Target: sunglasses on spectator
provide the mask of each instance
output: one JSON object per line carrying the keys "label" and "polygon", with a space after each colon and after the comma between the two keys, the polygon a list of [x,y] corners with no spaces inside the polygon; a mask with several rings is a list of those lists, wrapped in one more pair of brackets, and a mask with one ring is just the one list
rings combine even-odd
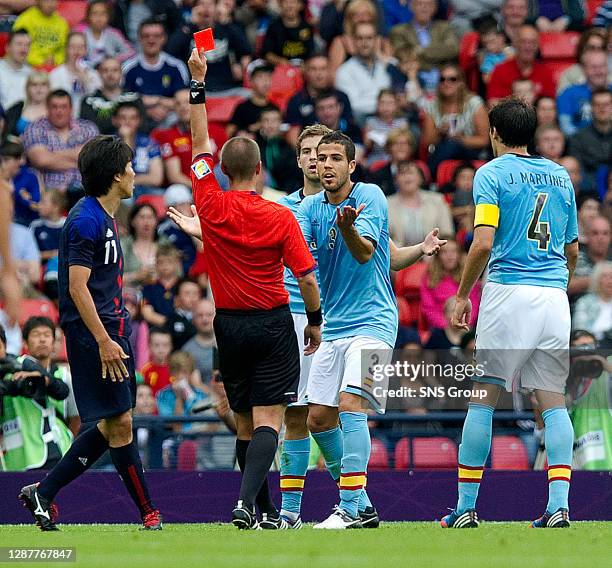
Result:
{"label": "sunglasses on spectator", "polygon": [[456,76],[441,76],[440,78],[440,82],[449,82],[454,83],[458,81],[458,77]]}

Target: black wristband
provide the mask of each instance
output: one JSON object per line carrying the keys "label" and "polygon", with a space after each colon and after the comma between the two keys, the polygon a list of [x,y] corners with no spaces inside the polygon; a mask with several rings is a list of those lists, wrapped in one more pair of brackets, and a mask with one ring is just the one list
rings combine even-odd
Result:
{"label": "black wristband", "polygon": [[189,100],[190,104],[205,104],[206,100],[205,84],[203,83],[198,84],[192,81],[190,92],[190,96]]}
{"label": "black wristband", "polygon": [[308,325],[313,326],[319,326],[323,324],[322,313],[320,306],[316,311],[310,311],[306,310],[307,319],[308,321]]}

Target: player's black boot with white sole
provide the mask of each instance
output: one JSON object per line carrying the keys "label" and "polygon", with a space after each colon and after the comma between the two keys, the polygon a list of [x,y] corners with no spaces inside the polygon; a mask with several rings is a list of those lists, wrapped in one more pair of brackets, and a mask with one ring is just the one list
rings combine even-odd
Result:
{"label": "player's black boot with white sole", "polygon": [[378,528],[380,524],[380,519],[378,514],[376,510],[373,506],[371,506],[360,512],[359,515],[361,522],[362,528]]}
{"label": "player's black boot with white sole", "polygon": [[232,513],[232,523],[239,529],[257,529],[258,525],[257,518],[254,509],[251,510],[243,504],[242,500],[239,500]]}
{"label": "player's black boot with white sole", "polygon": [[441,519],[440,525],[444,528],[477,528],[479,525],[478,515],[475,509],[470,509],[459,515],[454,509],[453,511]]}
{"label": "player's black boot with white sole", "polygon": [[31,513],[38,527],[43,531],[59,531],[58,527],[54,524],[57,514],[57,510],[54,504],[46,500],[38,492],[37,483],[23,487],[20,492],[19,498],[23,504]]}
{"label": "player's black boot with white sole", "polygon": [[530,524],[530,528],[566,528],[570,527],[570,522],[568,509],[564,508],[561,508],[552,514],[547,512],[541,517]]}
{"label": "player's black boot with white sole", "polygon": [[262,517],[258,524],[258,528],[264,530],[286,530],[291,528],[285,519],[281,516],[279,512],[274,513],[262,513]]}

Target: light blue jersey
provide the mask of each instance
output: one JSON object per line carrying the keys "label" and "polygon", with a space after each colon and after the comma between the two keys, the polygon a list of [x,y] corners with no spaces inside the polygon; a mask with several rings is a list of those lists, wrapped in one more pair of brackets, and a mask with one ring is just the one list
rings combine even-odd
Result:
{"label": "light blue jersey", "polygon": [[372,184],[356,183],[346,200],[337,207],[349,205],[356,208],[365,203],[365,208],[356,219],[355,226],[361,236],[370,240],[376,245],[373,256],[367,263],[361,264],[351,255],[336,225],[336,205],[328,203],[325,192],[305,197],[298,211],[297,217],[307,242],[317,248],[324,317],[323,339],[327,341],[359,335],[378,339],[391,346],[395,344],[398,322],[398,313],[390,278],[390,256],[387,201],[380,188]]}
{"label": "light blue jersey", "polygon": [[515,154],[505,154],[480,168],[476,173],[473,189],[474,202],[476,206],[475,225],[489,225],[497,228],[489,263],[489,280],[501,284],[523,284],[566,289],[568,282],[567,260],[564,253],[565,245],[576,241],[578,237],[577,215],[574,190],[568,173],[563,167],[547,159],[537,156],[522,156]]}

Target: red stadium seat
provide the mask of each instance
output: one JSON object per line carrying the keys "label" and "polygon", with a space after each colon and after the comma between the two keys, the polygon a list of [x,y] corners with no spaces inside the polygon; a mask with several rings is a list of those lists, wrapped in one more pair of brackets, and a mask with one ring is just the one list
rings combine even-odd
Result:
{"label": "red stadium seat", "polygon": [[269,97],[270,101],[281,109],[284,114],[285,110],[290,98],[302,88],[304,83],[302,72],[299,68],[291,65],[277,65],[272,75]]}
{"label": "red stadium seat", "polygon": [[[438,166],[436,183],[438,187],[441,187],[447,183],[451,182],[453,174],[458,166],[466,160],[445,160]],[[471,163],[477,169],[486,163],[486,162],[479,160],[472,160]]]}
{"label": "red stadium seat", "polygon": [[396,294],[409,300],[412,299],[420,299],[420,289],[422,280],[427,268],[427,263],[423,261],[416,263],[405,269],[398,272],[396,276],[395,284]]}
{"label": "red stadium seat", "polygon": [[184,440],[180,445],[177,452],[177,470],[182,471],[192,471],[196,469],[197,465],[197,457],[198,445],[195,440]]}
{"label": "red stadium seat", "polygon": [[385,167],[389,162],[389,160],[385,159],[379,159],[371,164],[369,168],[370,173],[374,173],[379,170]]}
{"label": "red stadium seat", "polygon": [[477,91],[479,84],[479,73],[477,57],[478,48],[480,43],[480,37],[478,32],[468,32],[461,38],[459,50],[459,63],[465,74],[468,87],[473,91]]}
{"label": "red stadium seat", "polygon": [[4,56],[6,52],[6,47],[8,42],[9,36],[9,32],[0,32],[0,57],[4,57]]}
{"label": "red stadium seat", "polygon": [[395,447],[394,454],[394,462],[396,470],[404,470],[410,468],[410,440],[408,437],[400,438]]}
{"label": "red stadium seat", "polygon": [[23,326],[30,317],[39,316],[49,317],[56,325],[59,321],[59,315],[56,306],[50,300],[42,299],[24,299],[21,305],[21,309],[19,325]]}
{"label": "red stadium seat", "polygon": [[521,439],[515,436],[498,435],[493,437],[492,444],[491,465],[492,469],[515,470],[528,470],[530,469],[527,451]]}
{"label": "red stadium seat", "polygon": [[430,438],[413,438],[413,462],[415,468],[423,468],[452,469],[457,467],[457,449],[455,444],[451,439],[443,437],[434,437]]}
{"label": "red stadium seat", "polygon": [[59,0],[58,3],[57,10],[61,16],[67,20],[71,29],[80,23],[85,19],[87,7],[87,0]]}
{"label": "red stadium seat", "polygon": [[544,32],[540,34],[540,52],[542,59],[546,60],[553,59],[566,59],[575,61],[576,47],[581,34],[578,32]]}
{"label": "red stadium seat", "polygon": [[235,107],[245,99],[243,97],[235,96],[230,97],[220,97],[208,98],[206,102],[207,116],[209,121],[227,124],[232,117]]}
{"label": "red stadium seat", "polygon": [[166,217],[167,207],[163,195],[142,195],[136,200],[136,204],[148,204],[152,206],[155,210],[157,214],[158,219],[162,219]]}
{"label": "red stadium seat", "polygon": [[384,470],[389,468],[389,459],[387,447],[383,441],[376,438],[372,438],[371,443],[371,453],[368,465],[368,470]]}
{"label": "red stadium seat", "polygon": [[587,12],[585,20],[587,24],[591,24],[594,17],[599,7],[603,4],[604,0],[587,0],[586,2],[587,8]]}

